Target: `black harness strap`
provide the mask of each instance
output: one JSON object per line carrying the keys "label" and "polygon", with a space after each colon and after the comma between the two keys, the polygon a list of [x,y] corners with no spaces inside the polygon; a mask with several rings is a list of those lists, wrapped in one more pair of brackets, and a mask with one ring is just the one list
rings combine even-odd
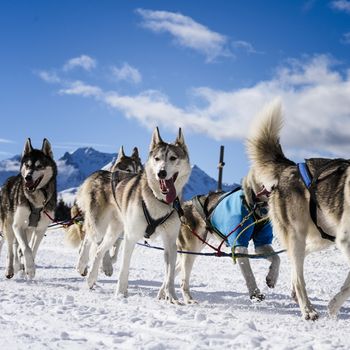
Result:
{"label": "black harness strap", "polygon": [[33,205],[28,199],[28,201],[30,208],[29,222],[28,226],[31,227],[37,227],[38,224],[40,220],[41,214],[41,213],[45,207],[48,198],[47,191],[43,188],[41,189],[39,189],[43,192],[45,199],[44,204],[43,202],[43,207],[39,207],[39,208],[33,206]]}
{"label": "black harness strap", "polygon": [[[344,159],[336,159],[328,161],[322,168],[316,170],[312,177],[308,167],[306,163],[303,163],[302,166],[298,164],[298,169],[305,185],[308,189],[310,193],[310,197],[309,208],[311,218],[315,225],[319,231],[322,238],[334,242],[336,237],[330,235],[323,230],[318,224],[317,215],[317,210],[319,207],[317,200],[317,186],[318,182],[323,180],[338,171],[343,170],[345,164],[345,168],[349,166],[350,162]],[[322,173],[332,167],[336,167],[335,169],[320,180],[319,179]],[[305,171],[311,180],[311,184],[305,176]]]}
{"label": "black harness strap", "polygon": [[[157,227],[161,225],[173,214],[174,210],[178,213],[179,218],[182,223],[186,222],[185,221],[184,212],[181,206],[180,200],[177,196],[173,203],[173,207],[174,209],[166,215],[156,220],[153,219],[150,214],[144,201],[142,199],[142,206],[145,218],[148,224],[145,232],[144,236],[147,240],[154,233]],[[164,202],[166,205],[167,203],[161,200],[159,201]]]}
{"label": "black harness strap", "polygon": [[157,227],[161,225],[173,214],[174,210],[173,210],[164,216],[156,220],[152,218],[150,214],[144,201],[142,199],[142,207],[144,214],[146,220],[148,225],[147,226],[144,236],[147,240],[154,233]]}

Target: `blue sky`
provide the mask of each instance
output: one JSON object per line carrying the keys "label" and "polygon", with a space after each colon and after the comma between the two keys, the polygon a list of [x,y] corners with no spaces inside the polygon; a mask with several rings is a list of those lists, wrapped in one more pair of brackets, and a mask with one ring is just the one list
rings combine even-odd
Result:
{"label": "blue sky", "polygon": [[13,1],[0,1],[0,71],[1,83],[0,106],[1,123],[0,134],[0,160],[21,152],[26,138],[31,136],[34,146],[40,146],[43,138],[48,138],[52,144],[56,159],[80,146],[91,146],[103,152],[116,152],[122,144],[128,153],[135,145],[139,147],[142,157],[146,159],[152,130],[158,124],[163,140],[174,141],[179,126],[183,127],[192,162],[216,178],[219,146],[225,144],[225,159],[224,182],[238,182],[248,169],[248,162],[244,150],[244,140],[254,115],[267,103],[277,97],[281,98],[285,113],[285,123],[281,141],[288,155],[296,160],[312,156],[350,157],[350,1],[341,0],[333,1],[249,1],[245,0],[181,1]]}

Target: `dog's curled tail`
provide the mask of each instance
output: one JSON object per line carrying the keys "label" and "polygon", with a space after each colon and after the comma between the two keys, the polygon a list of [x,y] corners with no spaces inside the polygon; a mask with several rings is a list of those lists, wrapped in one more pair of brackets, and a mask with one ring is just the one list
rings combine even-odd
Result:
{"label": "dog's curled tail", "polygon": [[269,190],[278,183],[279,175],[284,168],[292,163],[291,161],[286,158],[282,150],[279,139],[283,121],[282,114],[282,108],[280,100],[276,99],[262,110],[262,112],[257,116],[252,125],[250,134],[246,144],[247,152],[254,168],[264,186]]}

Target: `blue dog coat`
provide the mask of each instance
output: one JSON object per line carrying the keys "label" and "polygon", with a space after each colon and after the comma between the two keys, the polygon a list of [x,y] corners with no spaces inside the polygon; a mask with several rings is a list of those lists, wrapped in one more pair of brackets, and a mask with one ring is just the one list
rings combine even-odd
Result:
{"label": "blue dog coat", "polygon": [[[240,224],[244,217],[249,213],[244,203],[244,195],[242,190],[239,190],[232,193],[223,195],[223,199],[218,204],[211,216],[210,221],[214,228],[226,236]],[[242,227],[240,227],[228,237],[228,245],[231,247],[241,246],[248,247],[249,241],[253,238],[254,246],[257,247],[272,243],[272,238],[273,238],[271,225],[269,221],[262,226],[257,232],[254,232],[255,225],[252,226],[239,236],[240,232],[246,227],[254,222],[254,218],[252,214],[245,222]]]}

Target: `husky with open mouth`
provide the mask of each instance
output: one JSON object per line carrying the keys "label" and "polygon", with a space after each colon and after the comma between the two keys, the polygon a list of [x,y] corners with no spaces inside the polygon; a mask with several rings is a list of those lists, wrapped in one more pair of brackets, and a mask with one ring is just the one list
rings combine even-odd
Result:
{"label": "husky with open mouth", "polygon": [[47,228],[50,223],[49,217],[53,217],[57,201],[57,194],[56,183],[57,169],[49,141],[44,138],[41,150],[33,148],[29,137],[25,144],[21,160],[20,171],[20,175],[9,177],[1,189],[0,212],[0,230],[4,235],[7,240],[8,252],[6,268],[5,274],[7,278],[12,278],[19,269],[24,269],[25,275],[29,278],[35,277],[35,258],[38,248]]}
{"label": "husky with open mouth", "polygon": [[[183,187],[187,182],[191,171],[188,152],[181,129],[174,143],[167,143],[162,140],[157,127],[153,134],[150,146],[149,156],[143,173],[131,176],[119,182],[116,187],[113,195],[101,199],[99,205],[94,208],[93,215],[94,220],[87,224],[87,233],[90,239],[95,241],[98,247],[92,259],[91,267],[88,272],[87,281],[90,288],[94,285],[97,279],[99,267],[106,252],[124,232],[123,254],[117,289],[117,293],[127,297],[130,260],[136,243],[144,238],[151,239],[160,236],[164,242],[165,276],[163,284],[158,294],[158,299],[165,299],[172,303],[177,302],[174,285],[174,277],[176,257],[176,240],[178,236],[180,227],[180,219],[176,208],[181,198]],[[88,191],[83,185],[78,196],[78,204],[82,209],[85,207],[84,202],[87,198]]]}

